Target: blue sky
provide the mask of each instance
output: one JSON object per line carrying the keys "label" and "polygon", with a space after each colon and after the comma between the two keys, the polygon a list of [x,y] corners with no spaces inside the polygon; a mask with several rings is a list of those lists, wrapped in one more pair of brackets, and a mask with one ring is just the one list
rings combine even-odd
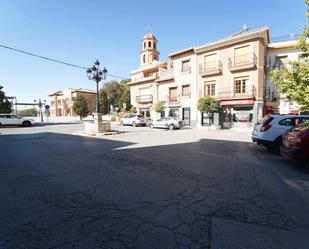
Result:
{"label": "blue sky", "polygon": [[[138,67],[139,61],[140,41],[144,34],[148,32],[148,26],[159,41],[158,48],[161,54],[160,60],[165,60],[169,53],[188,47],[205,43],[222,38],[232,33],[240,30],[243,24],[257,27],[266,25],[270,27],[272,37],[301,32],[303,26],[306,22],[305,13],[305,5],[303,0],[236,0],[232,1],[228,0],[215,1],[199,0],[186,1],[182,0],[131,1],[77,0],[2,0],[0,11],[0,44],[9,46],[83,66],[91,66],[97,58],[106,66],[110,73],[124,77],[129,77],[131,70]],[[0,48],[0,83],[8,95],[17,96],[19,100],[24,102],[39,98],[47,99],[47,94],[67,87],[95,89],[95,83],[88,80],[84,71],[24,55]]]}

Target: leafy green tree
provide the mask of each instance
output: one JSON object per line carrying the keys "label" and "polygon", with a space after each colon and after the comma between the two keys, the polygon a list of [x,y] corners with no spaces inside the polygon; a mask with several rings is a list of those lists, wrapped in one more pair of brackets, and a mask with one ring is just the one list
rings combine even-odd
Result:
{"label": "leafy green tree", "polygon": [[221,108],[220,104],[217,100],[212,97],[210,97],[206,96],[198,100],[197,107],[200,112],[205,113],[211,114],[219,112]]}
{"label": "leafy green tree", "polygon": [[[126,84],[130,82],[130,80],[122,80],[120,83],[119,88],[120,96],[118,102],[118,106],[120,109],[124,109],[124,111],[126,111],[130,110],[131,106],[130,97],[130,89],[128,85]],[[125,109],[123,108],[124,106],[125,103]]]}
{"label": "leafy green tree", "polygon": [[73,106],[73,110],[78,116],[79,114],[81,121],[82,119],[82,118],[87,116],[89,112],[88,109],[87,101],[86,100],[82,95],[78,94],[75,100],[74,101]]}
{"label": "leafy green tree", "polygon": [[1,89],[3,89],[3,86],[0,86],[0,113],[11,113],[12,109],[11,111],[12,106],[10,101],[8,101],[7,97],[6,99],[5,92]]}
{"label": "leafy green tree", "polygon": [[114,107],[118,107],[118,103],[122,92],[120,88],[120,83],[119,85],[118,81],[112,80],[112,81],[105,83],[102,89],[104,90],[109,98],[109,104],[113,106]]}
{"label": "leafy green tree", "polygon": [[135,113],[137,113],[137,111],[136,107],[132,106],[130,109],[130,112]]}
{"label": "leafy green tree", "polygon": [[20,116],[29,117],[34,117],[38,115],[38,112],[36,108],[27,108],[29,109],[20,110],[18,113]]}
{"label": "leafy green tree", "polygon": [[163,113],[163,112],[165,108],[163,104],[163,102],[159,101],[161,102],[158,102],[156,103],[154,108],[155,112],[159,113]]}
{"label": "leafy green tree", "polygon": [[[280,69],[276,69],[272,71],[271,76],[272,83],[278,87],[281,94],[286,94],[288,99],[295,101],[302,106],[303,111],[309,111],[309,50],[306,38],[308,43],[309,35],[309,28],[308,23],[305,27],[301,37],[298,44],[298,48],[303,52],[300,56],[300,60],[298,61],[289,62],[287,67]],[[308,10],[309,8],[309,0],[305,0]],[[306,15],[309,17],[309,12],[307,11]]]}
{"label": "leafy green tree", "polygon": [[[104,89],[100,89],[99,93],[100,103],[100,109],[101,113],[106,114],[107,114],[109,109],[109,105],[106,91]],[[96,108],[96,100],[95,98],[94,105],[94,111]]]}

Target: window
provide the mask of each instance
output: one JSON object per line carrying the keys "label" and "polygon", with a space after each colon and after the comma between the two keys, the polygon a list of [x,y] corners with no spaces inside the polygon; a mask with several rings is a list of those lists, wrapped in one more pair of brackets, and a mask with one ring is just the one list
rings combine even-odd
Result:
{"label": "window", "polygon": [[155,50],[156,48],[156,43],[154,41],[153,46]]}
{"label": "window", "polygon": [[205,82],[204,95],[205,96],[215,96],[216,92],[216,85],[215,81],[208,81],[210,82]]}
{"label": "window", "polygon": [[276,57],[276,62],[275,60],[274,68],[278,68],[283,69],[285,68],[288,62],[288,56],[280,56]]}
{"label": "window", "polygon": [[146,55],[143,55],[143,63],[147,62],[146,61]]}
{"label": "window", "polygon": [[191,68],[190,67],[190,60],[185,60],[187,61],[182,61],[182,72],[190,72]]}
{"label": "window", "polygon": [[157,56],[155,54],[153,57],[154,60],[157,60]]}
{"label": "window", "polygon": [[207,70],[216,68],[217,64],[217,54],[215,53],[213,54],[212,54],[205,56],[205,60],[204,61],[205,65],[204,65],[205,67],[206,72]]}
{"label": "window", "polygon": [[235,94],[246,94],[248,91],[248,80],[250,79],[246,78],[236,78],[235,81],[234,90]]}
{"label": "window", "polygon": [[240,48],[235,48],[234,53],[234,64],[237,68],[237,66],[242,66],[247,64],[250,60],[250,54],[249,56],[250,51],[250,47],[248,44],[247,46],[239,47]]}
{"label": "window", "polygon": [[144,42],[144,49],[146,49],[146,42]]}
{"label": "window", "polygon": [[279,123],[279,125],[286,126],[294,126],[295,125],[295,121],[294,118],[288,118],[281,120]]}
{"label": "window", "polygon": [[151,48],[151,41],[148,42],[148,47]]}
{"label": "window", "polygon": [[190,96],[190,85],[183,85],[182,88],[182,96]]}

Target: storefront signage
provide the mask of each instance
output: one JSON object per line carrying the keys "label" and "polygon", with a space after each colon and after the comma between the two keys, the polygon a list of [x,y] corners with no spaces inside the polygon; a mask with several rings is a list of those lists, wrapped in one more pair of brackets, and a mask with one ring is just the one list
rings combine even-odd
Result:
{"label": "storefront signage", "polygon": [[252,105],[254,104],[254,100],[252,99],[244,99],[240,100],[224,100],[219,103],[223,106],[227,106],[242,105]]}

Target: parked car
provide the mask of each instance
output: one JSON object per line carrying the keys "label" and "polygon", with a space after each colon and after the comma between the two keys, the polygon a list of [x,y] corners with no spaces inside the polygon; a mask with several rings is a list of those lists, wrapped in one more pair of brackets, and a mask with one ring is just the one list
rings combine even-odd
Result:
{"label": "parked car", "polygon": [[131,125],[135,127],[138,126],[146,126],[147,122],[143,115],[129,114],[120,119],[120,125]]}
{"label": "parked car", "polygon": [[158,120],[154,121],[151,121],[148,126],[151,128],[163,128],[171,130],[178,129],[182,128],[182,121],[180,121],[172,117],[163,117]]}
{"label": "parked car", "polygon": [[16,125],[21,126],[28,127],[35,124],[35,123],[34,119],[25,118],[17,115],[9,114],[0,114],[0,125]]}
{"label": "parked car", "polygon": [[309,122],[306,122],[302,124],[293,128],[282,136],[282,142],[280,148],[280,153],[285,157],[289,158],[293,160],[305,162],[306,163],[306,167],[309,167]]}
{"label": "parked car", "polygon": [[259,123],[255,125],[252,134],[252,141],[263,145],[269,149],[275,149],[279,151],[281,140],[282,142],[282,135],[286,132],[292,128],[305,122],[305,121],[309,121],[309,115],[270,115],[272,116],[267,116]]}

